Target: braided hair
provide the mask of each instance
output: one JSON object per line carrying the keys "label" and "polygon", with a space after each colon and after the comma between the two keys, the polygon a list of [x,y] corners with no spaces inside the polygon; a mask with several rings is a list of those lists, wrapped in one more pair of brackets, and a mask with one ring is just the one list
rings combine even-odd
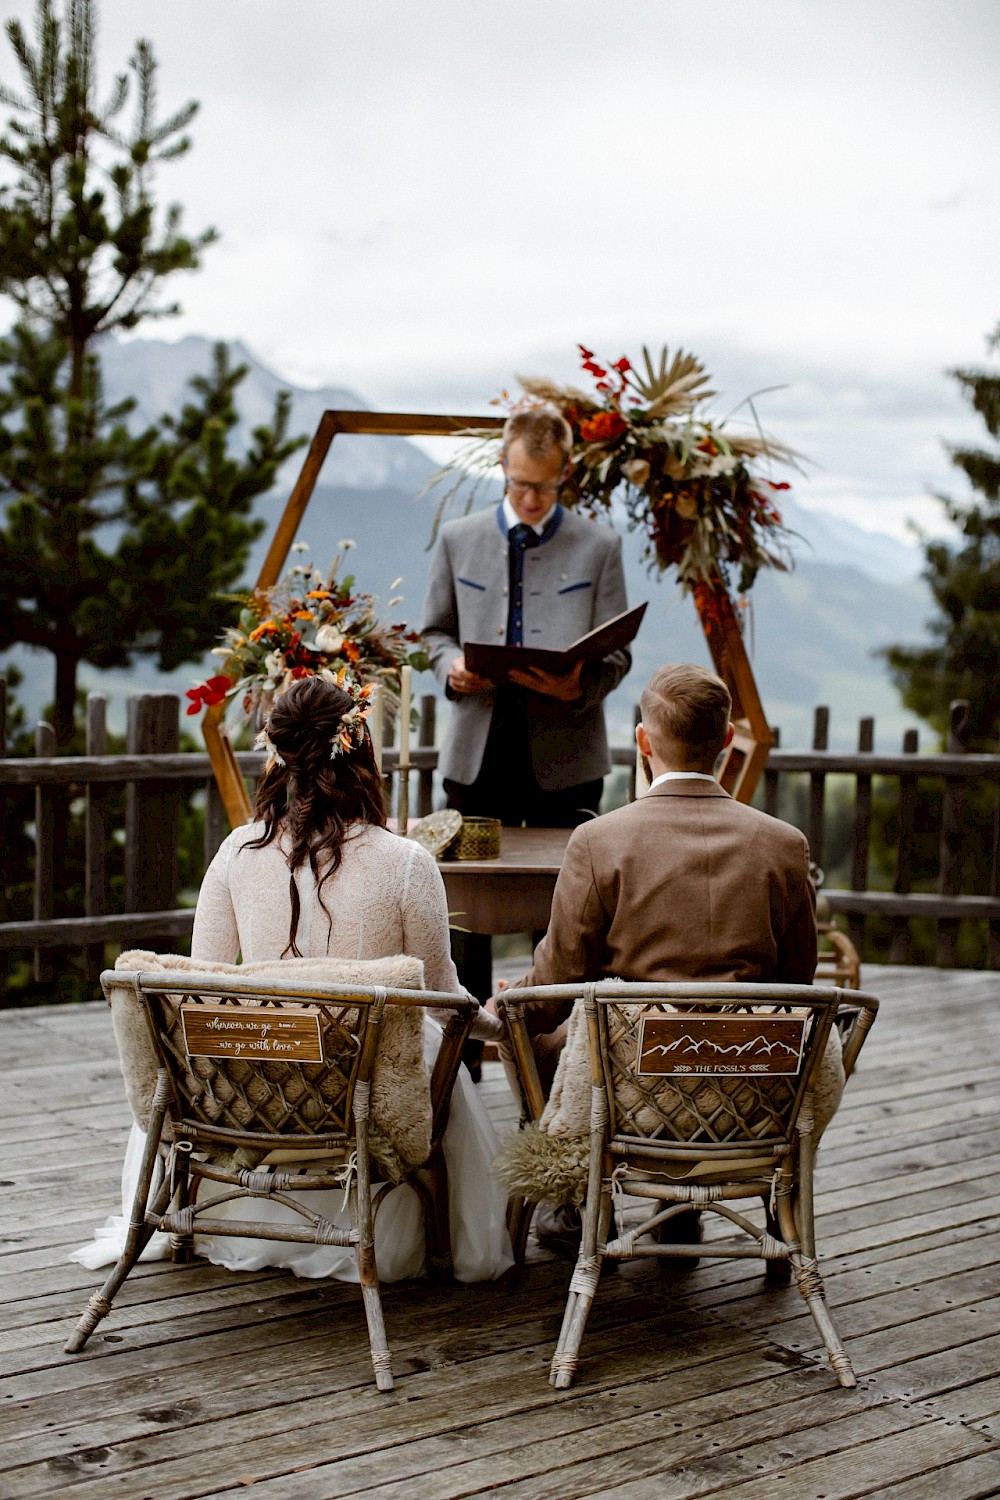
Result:
{"label": "braided hair", "polygon": [[382,779],[367,732],[347,751],[339,749],[343,720],[355,707],[355,700],[341,687],[314,675],[295,682],[272,706],[267,726],[267,736],[277,755],[270,761],[257,787],[254,817],[265,825],[262,835],[242,847],[255,850],[271,844],[280,833],[290,847],[287,856],[291,917],[288,943],[281,956],[301,956],[296,940],[300,914],[300,900],[294,873],[307,862],[317,882],[317,895],[328,920],[328,933],[332,933],[332,916],[323,900],[322,888],[339,868],[352,823],[386,827]]}

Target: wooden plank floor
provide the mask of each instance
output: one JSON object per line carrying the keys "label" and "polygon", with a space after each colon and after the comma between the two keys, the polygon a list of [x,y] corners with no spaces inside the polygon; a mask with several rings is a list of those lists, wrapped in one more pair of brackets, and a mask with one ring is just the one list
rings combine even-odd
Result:
{"label": "wooden plank floor", "polygon": [[[972,1500],[1000,1493],[1000,980],[989,973],[867,968],[864,982],[884,1007],[820,1156],[818,1239],[832,1308],[860,1376],[856,1392],[837,1388],[796,1290],[767,1291],[751,1262],[710,1265],[674,1280],[639,1262],[603,1279],[587,1332],[577,1385],[556,1393],[545,1380],[569,1272],[560,1263],[537,1258],[520,1293],[489,1286],[434,1290],[412,1284],[384,1290],[397,1390],[379,1396],[372,1382],[359,1295],[354,1286],[300,1281],[281,1272],[235,1274],[208,1265],[139,1267],[82,1357],[62,1354],[65,1338],[98,1278],[65,1258],[115,1206],[127,1119],[107,1012],[100,1006],[0,1012],[2,1244],[0,1256],[0,1496],[172,1500],[252,1494],[262,1500],[363,1496],[370,1500],[447,1500],[490,1494],[510,1500],[719,1496],[729,1500],[836,1500],[875,1495],[893,1500]],[[498,1064],[482,1085],[500,1126],[514,1124]]]}

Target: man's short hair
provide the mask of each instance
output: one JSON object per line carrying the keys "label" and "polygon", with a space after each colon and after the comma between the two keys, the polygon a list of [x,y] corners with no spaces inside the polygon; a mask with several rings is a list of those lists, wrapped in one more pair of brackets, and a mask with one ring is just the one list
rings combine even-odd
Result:
{"label": "man's short hair", "polygon": [[527,456],[533,459],[545,459],[555,448],[566,461],[571,455],[573,444],[572,428],[556,407],[544,405],[513,414],[505,422],[502,441],[503,453],[506,458],[511,442],[518,440],[522,441]]}
{"label": "man's short hair", "polygon": [[688,750],[686,760],[712,763],[724,746],[730,720],[732,701],[729,689],[719,677],[705,669],[691,664],[680,663],[661,666],[653,675],[641,696],[642,719],[655,746],[667,741]]}

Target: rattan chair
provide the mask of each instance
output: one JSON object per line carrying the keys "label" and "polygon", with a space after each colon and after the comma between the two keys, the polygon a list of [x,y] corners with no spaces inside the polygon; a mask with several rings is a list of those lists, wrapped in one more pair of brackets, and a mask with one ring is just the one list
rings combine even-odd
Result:
{"label": "rattan chair", "polygon": [[[144,1153],[124,1250],[100,1291],[93,1295],[65,1349],[69,1354],[81,1350],[155,1231],[169,1233],[174,1259],[191,1259],[196,1233],[353,1247],[357,1261],[377,1387],[386,1391],[394,1388],[374,1251],[374,1221],[389,1192],[404,1183],[417,1192],[423,1207],[429,1269],[445,1274],[451,1270],[447,1181],[441,1142],[462,1050],[476,1006],[469,1001],[427,991],[342,985],[280,984],[216,974],[107,972],[101,977],[106,993],[127,987],[144,1013],[158,1066]],[[430,1153],[418,1170],[396,1160],[398,1181],[372,1182],[371,1093],[379,1050],[394,1013],[427,1007],[450,1011],[430,1084]],[[290,1210],[287,1223],[213,1217],[213,1208],[239,1197],[274,1200]],[[334,1188],[346,1192],[352,1227],[341,1230],[295,1197],[299,1191]],[[268,1153],[281,1153],[282,1164],[267,1165]],[[318,1158],[294,1166],[294,1156]]]}
{"label": "rattan chair", "polygon": [[[841,1385],[856,1385],[852,1365],[832,1325],[817,1262],[813,1210],[814,1102],[830,1031],[841,1016],[844,1073],[849,1077],[879,1004],[868,994],[831,988],[702,983],[640,984],[606,981],[599,984],[522,989],[499,996],[498,1007],[507,1027],[506,1046],[521,1085],[526,1114],[536,1119],[541,1096],[526,1018],[528,1007],[555,999],[579,1001],[585,1011],[590,1065],[589,1147],[582,1241],[549,1380],[557,1387],[569,1387],[576,1371],[583,1332],[604,1261],[651,1257],[756,1257],[769,1266],[788,1265],[812,1315]],[[693,1207],[726,1218],[739,1235],[696,1245],[667,1242],[670,1220]],[[768,1208],[763,1228],[731,1205],[741,1199],[762,1199]],[[522,1249],[532,1204],[515,1202],[511,1231]],[[649,1200],[648,1210],[638,1224],[625,1224],[624,1197]]]}

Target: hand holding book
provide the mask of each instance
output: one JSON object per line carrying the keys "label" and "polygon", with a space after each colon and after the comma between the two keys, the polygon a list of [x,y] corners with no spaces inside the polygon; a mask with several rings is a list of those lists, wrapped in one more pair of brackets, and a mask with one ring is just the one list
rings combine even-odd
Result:
{"label": "hand holding book", "polygon": [[[539,669],[549,681],[566,678],[579,665],[602,658],[629,645],[637,633],[647,607],[644,603],[618,615],[584,635],[563,650],[530,646],[511,646],[480,642],[467,642],[464,646],[464,666],[467,671],[495,682],[516,681],[515,673],[522,678],[530,669]],[[523,682],[519,685],[539,690],[534,683]],[[562,696],[562,692],[554,693],[550,691],[549,696]]]}

